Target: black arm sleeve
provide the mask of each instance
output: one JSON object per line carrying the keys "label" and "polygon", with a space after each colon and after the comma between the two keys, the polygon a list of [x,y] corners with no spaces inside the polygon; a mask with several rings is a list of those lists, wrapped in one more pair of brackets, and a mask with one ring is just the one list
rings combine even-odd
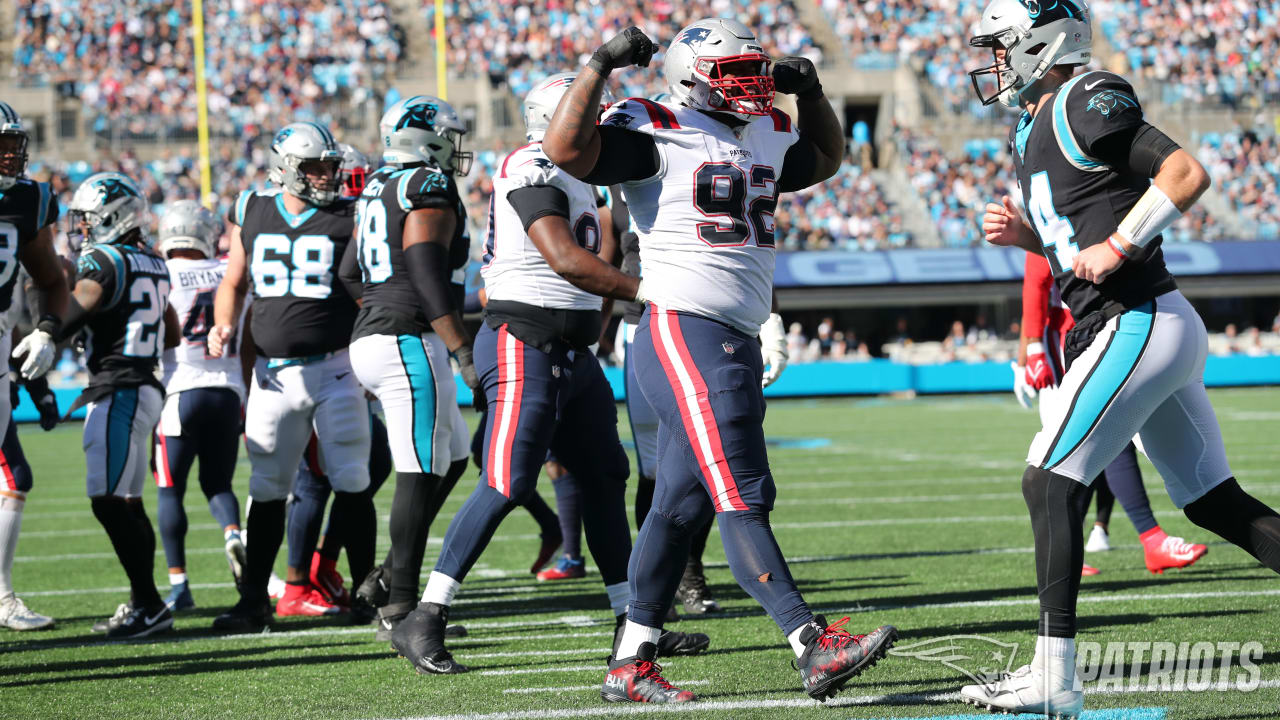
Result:
{"label": "black arm sleeve", "polygon": [[1145,123],[1117,132],[1102,139],[1095,144],[1094,149],[1099,159],[1116,169],[1151,178],[1155,176],[1166,159],[1180,148],[1178,144],[1154,126]]}
{"label": "black arm sleeve", "polygon": [[454,306],[449,292],[448,271],[448,249],[439,244],[431,242],[421,242],[405,248],[403,255],[409,274],[409,279],[422,303],[424,314],[428,321],[434,320],[451,312]]}
{"label": "black arm sleeve", "polygon": [[815,174],[817,160],[816,155],[817,151],[812,142],[801,136],[787,151],[785,155],[781,175],[777,181],[777,191],[782,192],[792,192],[806,188],[813,184],[812,180]]}
{"label": "black arm sleeve", "polygon": [[600,153],[596,164],[589,174],[581,179],[592,185],[611,185],[628,181],[644,180],[657,174],[662,164],[656,142],[652,136],[620,127],[600,126],[598,130],[601,141]]}
{"label": "black arm sleeve", "polygon": [[534,185],[514,189],[507,194],[507,199],[520,218],[526,232],[535,221],[546,216],[559,216],[568,219],[570,213],[568,197],[561,189],[548,185]]}
{"label": "black arm sleeve", "polygon": [[357,260],[358,244],[353,238],[347,245],[339,266],[339,278],[349,295],[354,299],[361,299],[363,290],[361,272]]}

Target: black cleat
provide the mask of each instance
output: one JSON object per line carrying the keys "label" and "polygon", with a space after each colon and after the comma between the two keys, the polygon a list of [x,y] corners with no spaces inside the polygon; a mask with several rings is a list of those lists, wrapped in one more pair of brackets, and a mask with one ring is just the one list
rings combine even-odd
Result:
{"label": "black cleat", "polygon": [[685,572],[677,589],[676,596],[680,601],[686,613],[695,614],[702,614],[718,612],[722,609],[715,600],[707,587],[706,580],[701,564],[690,563],[686,568]]}
{"label": "black cleat", "polygon": [[828,626],[824,617],[819,616],[802,632],[801,640],[806,646],[805,652],[792,664],[800,672],[805,691],[813,698],[822,701],[835,696],[847,681],[857,676],[883,658],[897,639],[897,629],[889,625],[881,626],[868,635],[852,635],[843,629],[848,617]]}
{"label": "black cleat", "polygon": [[273,609],[269,602],[264,600],[254,601],[247,600],[243,596],[232,608],[216,617],[212,626],[215,631],[235,633],[258,633],[268,628],[273,614]]}
{"label": "black cleat", "polygon": [[454,674],[467,672],[469,668],[455,661],[451,654],[444,646],[444,640],[449,608],[438,604],[423,602],[414,610],[406,615],[396,624],[391,632],[391,647],[408,660],[419,674]]}
{"label": "black cleat", "polygon": [[655,662],[657,648],[653,643],[641,643],[636,656],[610,662],[601,691],[602,700],[613,702],[673,703],[688,702],[696,699],[693,693],[674,687],[661,676],[662,667]]}
{"label": "black cleat", "polygon": [[710,640],[708,635],[701,633],[670,631],[664,631],[659,637],[657,645],[657,657],[670,657],[680,655],[695,655],[704,652],[709,646]]}
{"label": "black cleat", "polygon": [[363,580],[357,588],[355,594],[355,598],[362,600],[374,608],[379,608],[387,604],[389,600],[391,574],[389,569],[380,565],[375,567]]}
{"label": "black cleat", "polygon": [[132,606],[128,603],[122,603],[117,608],[115,612],[111,617],[95,622],[90,630],[95,633],[106,633],[132,612]]}
{"label": "black cleat", "polygon": [[145,608],[141,607],[133,608],[106,631],[107,639],[138,639],[171,630],[173,626],[173,614],[167,605],[162,603],[155,606]]}

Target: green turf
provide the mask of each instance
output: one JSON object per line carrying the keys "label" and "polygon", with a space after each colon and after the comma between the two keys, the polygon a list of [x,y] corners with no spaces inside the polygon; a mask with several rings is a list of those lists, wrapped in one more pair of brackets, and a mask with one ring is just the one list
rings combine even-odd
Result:
{"label": "green turf", "polygon": [[[235,600],[216,531],[198,490],[189,492],[189,571],[199,609],[179,615],[176,632],[149,644],[106,644],[88,628],[126,598],[124,575],[84,498],[78,428],[65,427],[47,435],[25,425],[22,436],[37,477],[23,529],[14,581],[32,608],[58,617],[57,629],[31,634],[0,633],[0,718],[383,718],[466,713],[599,711],[604,709],[594,688],[516,694],[505,690],[597,686],[613,623],[598,578],[539,585],[528,574],[536,526],[522,510],[511,514],[460,595],[453,619],[471,627],[471,636],[452,648],[474,671],[465,676],[418,677],[367,630],[328,621],[279,621],[271,635],[225,639],[210,635],[210,619]],[[1018,644],[1018,665],[1030,657],[1035,611],[1032,543],[1019,483],[1026,448],[1038,418],[1003,396],[912,400],[838,400],[773,402],[767,426],[773,438],[827,438],[827,447],[770,450],[780,498],[772,520],[808,603],[836,617],[850,612],[855,632],[890,622],[902,629],[901,645],[964,633]],[[766,706],[769,701],[804,701],[784,638],[733,580],[714,533],[707,553],[710,584],[727,614],[682,621],[672,628],[710,633],[712,652],[667,663],[666,677],[728,707],[692,714],[719,717],[924,717],[977,713],[967,706],[926,696],[957,690],[965,678],[941,664],[893,656],[847,686],[841,699],[889,696],[888,702],[837,706]],[[1280,582],[1241,551],[1219,544],[1194,568],[1157,577],[1146,572],[1133,530],[1117,506],[1112,526],[1116,551],[1086,558],[1104,572],[1083,582],[1081,641],[1260,641],[1267,650],[1260,664],[1262,680],[1276,686],[1280,628],[1277,595],[1163,598],[1148,595],[1276,591]],[[1279,390],[1248,389],[1212,393],[1237,475],[1245,486],[1273,505],[1280,502],[1275,470]],[[1087,708],[1162,707],[1170,718],[1272,718],[1280,716],[1280,689],[1265,686],[1253,692],[1220,691],[1089,695]],[[1143,461],[1154,506],[1165,529],[1191,539],[1209,539],[1172,508],[1149,464]],[[464,481],[434,528],[428,568],[447,522],[470,488]],[[385,549],[385,518],[392,493],[384,490],[378,501]],[[244,494],[248,467],[242,458],[236,489]],[[157,581],[164,584],[162,555],[157,555]],[[147,504],[154,518],[154,492],[147,488]]]}

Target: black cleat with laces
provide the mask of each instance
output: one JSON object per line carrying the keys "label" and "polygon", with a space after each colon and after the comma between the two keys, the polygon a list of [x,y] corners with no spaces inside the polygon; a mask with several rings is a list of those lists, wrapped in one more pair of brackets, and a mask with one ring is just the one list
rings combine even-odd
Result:
{"label": "black cleat with laces", "polygon": [[687,566],[677,589],[676,596],[682,604],[686,613],[695,614],[718,613],[721,609],[708,589],[704,572],[700,562],[690,562]]}
{"label": "black cleat with laces", "polygon": [[674,687],[661,676],[662,667],[655,662],[657,648],[653,643],[641,643],[636,656],[610,662],[608,671],[601,690],[601,698],[610,702],[630,702],[663,703],[688,702],[696,699],[693,693]]}
{"label": "black cleat with laces", "polygon": [[852,635],[844,629],[849,616],[832,625],[827,625],[825,617],[819,616],[802,632],[801,640],[806,646],[805,652],[792,664],[800,672],[805,691],[813,698],[822,701],[835,696],[846,683],[883,658],[897,639],[897,629],[889,625],[882,626],[867,635]]}
{"label": "black cleat with laces", "polygon": [[469,668],[455,661],[444,645],[449,607],[434,603],[422,602],[395,625],[391,633],[391,646],[402,656],[409,660],[419,674],[455,674],[467,672]]}

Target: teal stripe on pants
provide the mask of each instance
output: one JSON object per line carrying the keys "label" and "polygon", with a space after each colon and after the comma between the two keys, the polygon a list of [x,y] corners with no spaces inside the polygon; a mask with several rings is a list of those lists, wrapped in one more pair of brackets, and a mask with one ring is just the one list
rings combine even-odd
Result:
{"label": "teal stripe on pants", "polygon": [[433,436],[436,424],[436,389],[431,365],[424,348],[422,338],[415,335],[400,335],[397,339],[400,356],[410,387],[412,403],[412,428],[414,448],[422,473],[432,473]]}
{"label": "teal stripe on pants", "polygon": [[107,494],[113,494],[118,486],[126,468],[131,447],[132,431],[138,404],[138,388],[133,388],[115,390],[111,397],[111,404],[108,410],[106,438],[107,444]]}
{"label": "teal stripe on pants", "polygon": [[1099,360],[1074,397],[1066,419],[1050,450],[1044,468],[1050,470],[1073,452],[1087,437],[1132,373],[1146,348],[1154,325],[1155,302],[1151,301],[1118,316],[1117,329],[1110,339]]}

